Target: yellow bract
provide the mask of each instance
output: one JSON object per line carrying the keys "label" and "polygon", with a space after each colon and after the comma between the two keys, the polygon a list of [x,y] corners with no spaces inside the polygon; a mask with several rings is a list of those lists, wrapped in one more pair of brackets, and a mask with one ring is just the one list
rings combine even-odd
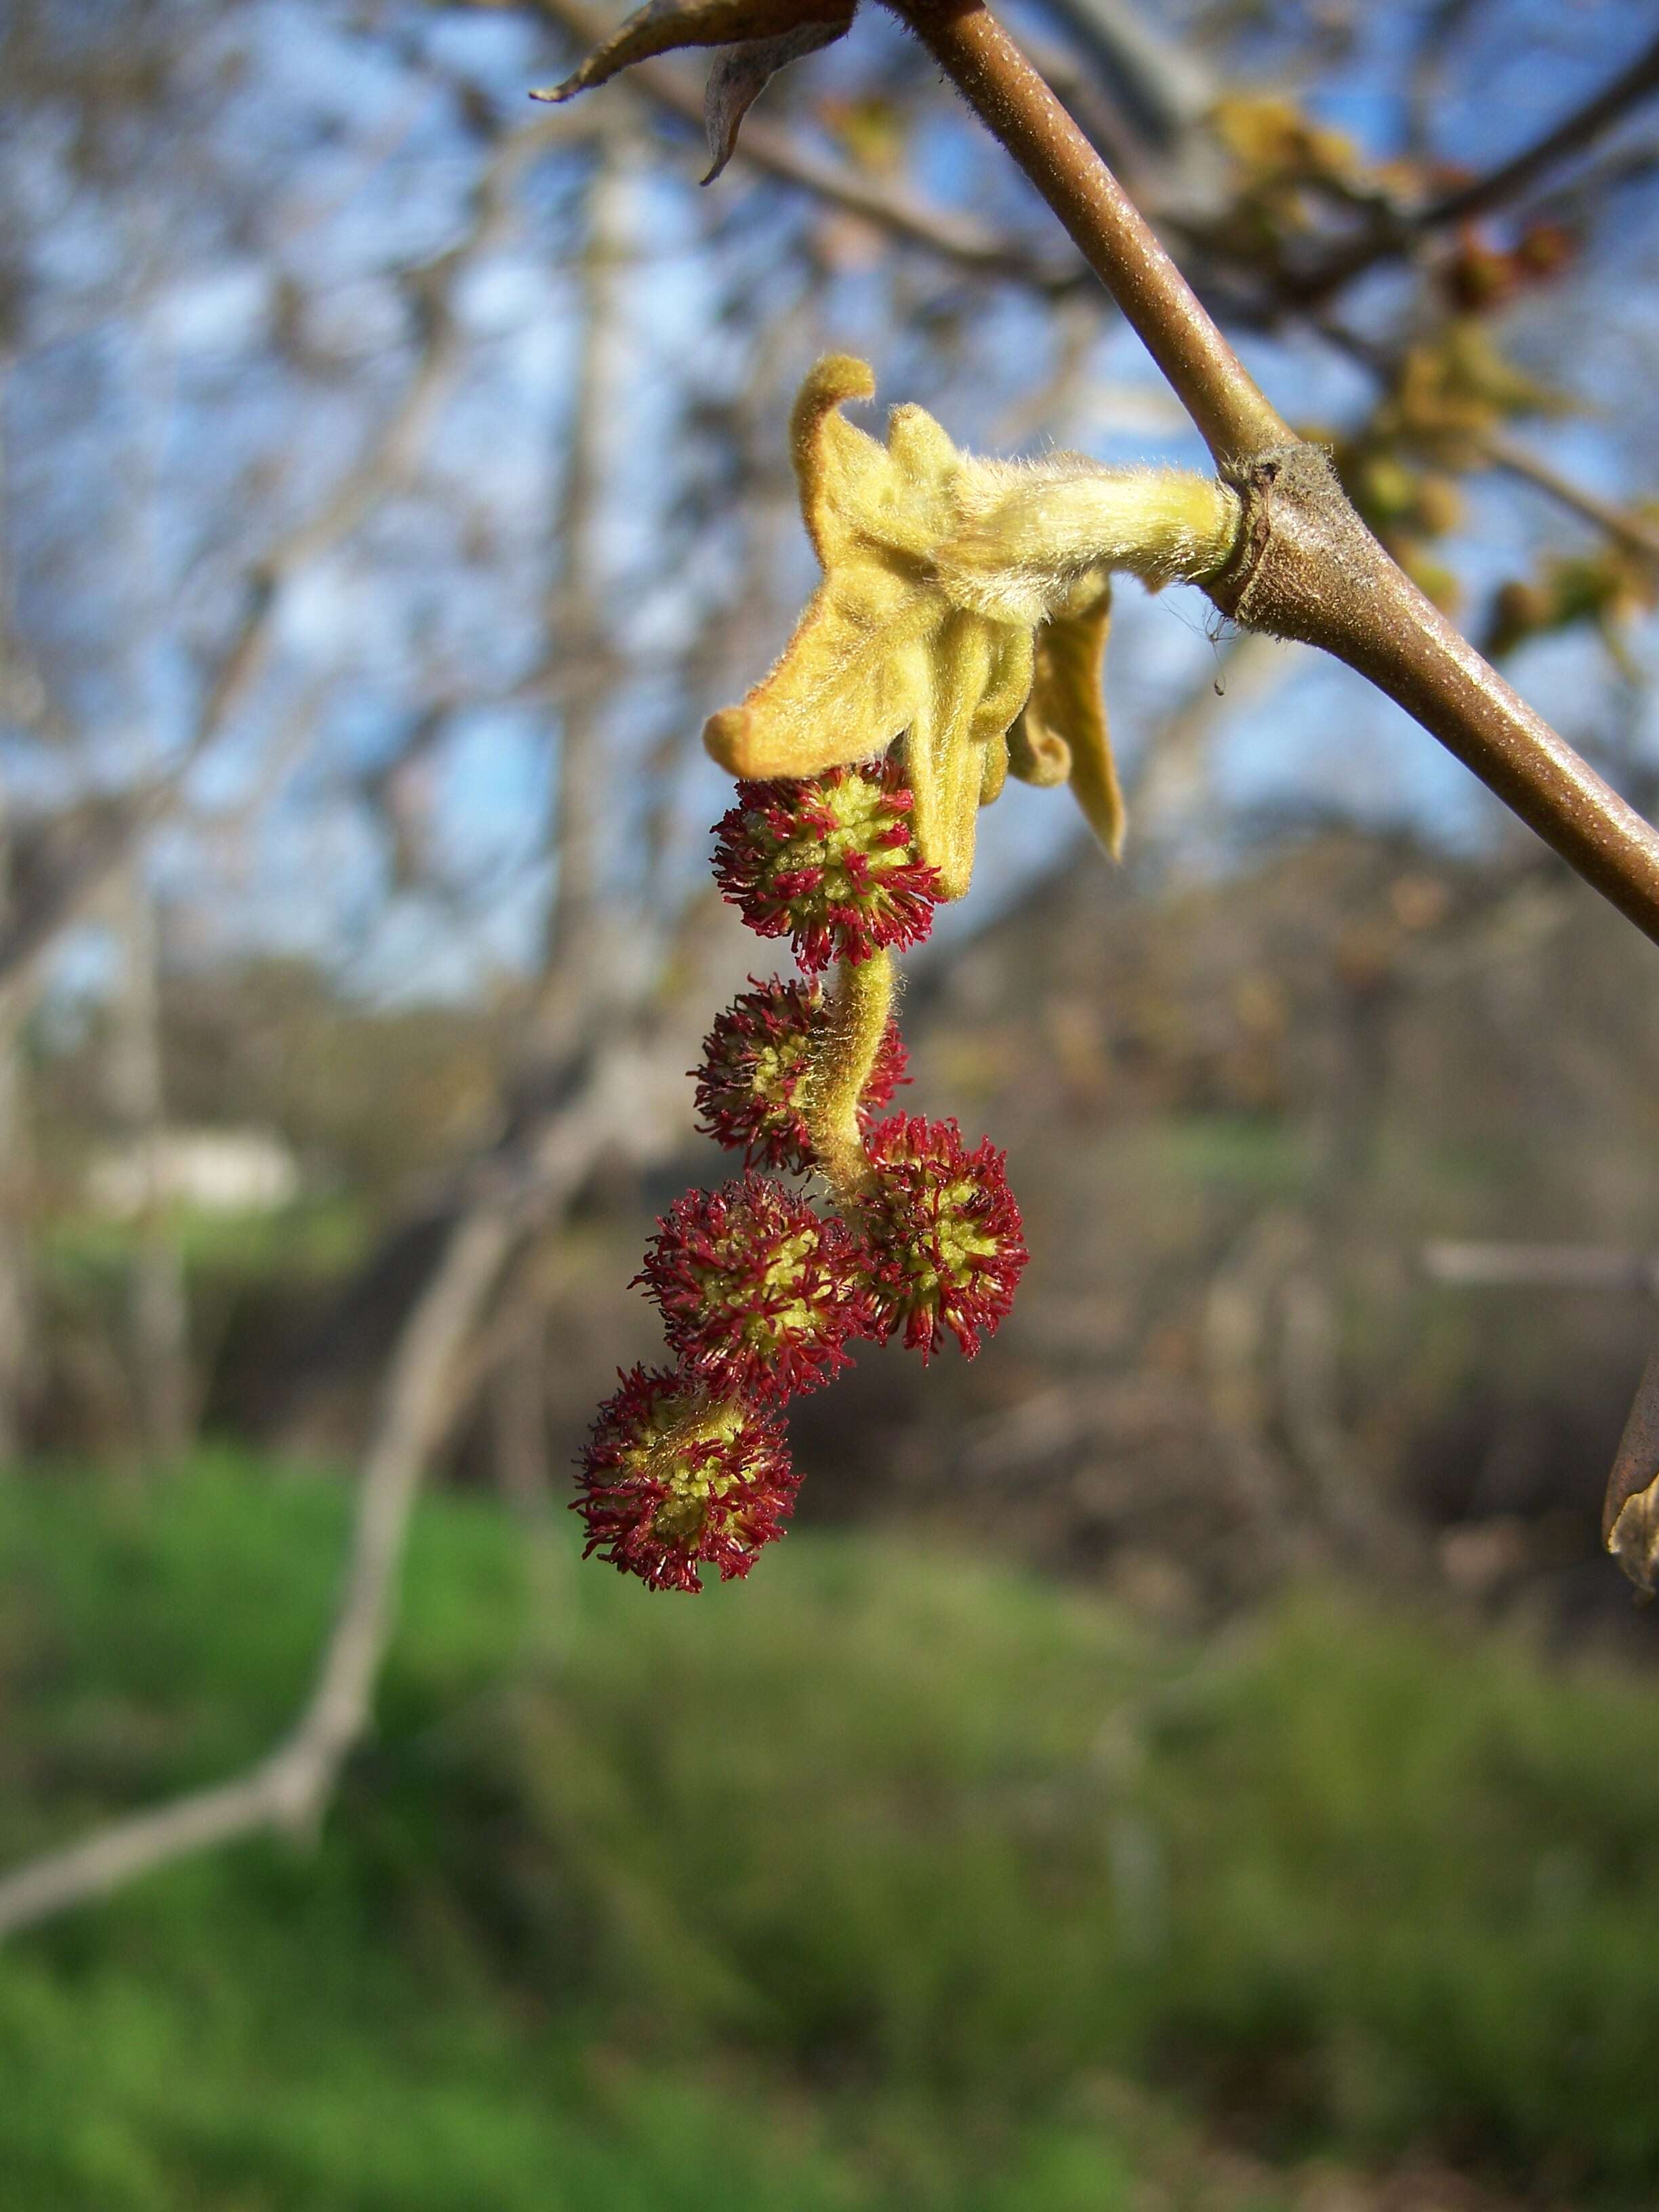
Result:
{"label": "yellow bract", "polygon": [[892,410],[884,446],[844,420],[842,403],[873,396],[874,376],[863,362],[830,356],[811,371],[795,405],[791,434],[804,517],[824,576],[778,665],[741,704],[710,718],[704,740],[714,758],[740,778],[805,777],[878,756],[902,738],[917,852],[940,873],[942,897],[959,897],[971,874],[977,809],[997,795],[1008,769],[1034,782],[1070,781],[1091,827],[1115,853],[1123,823],[1098,682],[1109,610],[1109,570],[1127,566],[1152,583],[1206,574],[1224,562],[1237,532],[1237,501],[1223,485],[1176,471],[1109,471],[1070,454],[1025,465],[982,461],[959,452],[939,424],[915,405]]}
{"label": "yellow bract", "polygon": [[1025,781],[1042,787],[1067,781],[1099,842],[1115,858],[1120,854],[1127,818],[1108,729],[1103,688],[1103,665],[1110,620],[1110,574],[1082,577],[1069,599],[1036,633],[1033,691],[1008,737],[1009,770]]}

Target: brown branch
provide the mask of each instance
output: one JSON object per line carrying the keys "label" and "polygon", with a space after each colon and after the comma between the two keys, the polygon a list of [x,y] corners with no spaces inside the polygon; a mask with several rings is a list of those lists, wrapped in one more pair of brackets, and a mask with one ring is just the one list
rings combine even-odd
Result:
{"label": "brown branch", "polygon": [[1659,526],[1616,503],[1602,500],[1498,430],[1483,434],[1480,442],[1487,459],[1499,470],[1534,487],[1597,528],[1625,549],[1648,561],[1659,562]]}
{"label": "brown branch", "polygon": [[[890,234],[989,274],[1001,275],[1042,293],[1071,293],[1079,272],[1070,265],[1046,268],[1033,262],[1029,250],[999,237],[953,211],[936,209],[871,185],[840,164],[823,159],[751,119],[746,122],[734,157],[877,223]],[[1505,442],[1500,456],[1496,438],[1487,441],[1500,468],[1528,480],[1633,550],[1659,554],[1659,532],[1589,494]],[[1349,251],[1358,257],[1297,276],[1282,270],[1276,278],[1282,304],[1310,312],[1348,274],[1406,251],[1413,240],[1414,219],[1401,210],[1397,225]],[[667,64],[637,64],[619,80],[659,107],[690,123],[701,125],[703,96],[688,76]],[[582,0],[537,0],[541,11],[587,45],[599,44],[611,26]],[[1376,354],[1340,325],[1315,314],[1315,328],[1381,374],[1384,366]]]}
{"label": "brown branch", "polygon": [[370,1723],[373,1685],[389,1633],[397,1568],[432,1428],[447,1401],[443,1388],[458,1348],[500,1266],[512,1232],[510,1216],[500,1208],[482,1208],[458,1223],[441,1266],[410,1317],[387,1379],[380,1425],[363,1473],[345,1589],[313,1692],[290,1736],[246,1775],[114,1822],[77,1844],[50,1853],[0,1880],[0,1938],[115,1888],[155,1868],[241,1836],[272,1830],[300,1834],[315,1826],[346,1756]]}
{"label": "brown branch", "polygon": [[1486,174],[1449,193],[1420,211],[1414,220],[1420,228],[1439,228],[1474,217],[1520,196],[1550,169],[1586,149],[1647,97],[1659,92],[1659,38],[1624,70],[1535,142]]}
{"label": "brown branch", "polygon": [[1364,675],[1438,738],[1586,879],[1659,942],[1659,836],[1480,656],[1390,559],[1343,495],[1323,452],[1292,437],[1134,207],[1046,86],[983,7],[934,0],[889,0],[1054,210],[1152,354],[1245,504],[1245,524],[1234,563],[1206,586],[1217,606],[1247,626],[1320,646]]}
{"label": "brown branch", "polygon": [[[894,187],[877,185],[842,163],[812,150],[786,132],[750,118],[745,121],[732,158],[871,222],[895,237],[987,275],[1014,277],[1047,290],[1066,289],[1076,283],[1081,271],[1069,263],[1043,265],[1027,246],[1001,236],[968,215],[932,205]],[[654,60],[635,64],[621,81],[665,112],[703,131],[704,97],[702,87],[673,64]],[[614,27],[609,18],[581,0],[536,0],[540,11],[584,46],[597,46]]]}
{"label": "brown branch", "polygon": [[1283,443],[1291,434],[1248,374],[1149,226],[1064,108],[986,9],[936,4],[938,0],[889,0],[965,99],[1041,193],[1152,356],[1219,462]]}

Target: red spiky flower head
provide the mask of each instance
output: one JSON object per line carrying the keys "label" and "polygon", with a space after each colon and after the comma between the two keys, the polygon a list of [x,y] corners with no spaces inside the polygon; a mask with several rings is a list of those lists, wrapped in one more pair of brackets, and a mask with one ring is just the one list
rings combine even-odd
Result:
{"label": "red spiky flower head", "polygon": [[1019,1210],[1005,1178],[1004,1155],[986,1139],[973,1153],[966,1151],[955,1120],[935,1121],[899,1114],[878,1124],[866,1142],[874,1186],[857,1204],[858,1221],[873,1292],[878,1331],[885,1338],[902,1326],[904,1343],[928,1358],[950,1329],[970,1358],[1007,1313],[1028,1257]]}
{"label": "red spiky flower head", "polygon": [[[829,1007],[817,983],[750,979],[754,987],[719,1016],[705,1043],[696,1097],[702,1133],[744,1154],[746,1166],[759,1164],[804,1174],[815,1164],[810,1133],[798,1100],[811,1058],[829,1032]],[[890,1101],[905,1076],[906,1054],[896,1024],[890,1019],[860,1102],[860,1125]]]}
{"label": "red spiky flower head", "polygon": [[597,1551],[621,1571],[636,1574],[652,1589],[699,1592],[701,1565],[714,1565],[723,1580],[746,1576],[760,1547],[783,1534],[798,1487],[780,1417],[737,1398],[722,1398],[693,1376],[636,1368],[619,1376],[621,1387],[601,1407],[580,1464],[581,1496],[572,1504],[588,1524],[584,1558]]}
{"label": "red spiky flower head", "polygon": [[738,906],[749,926],[763,936],[791,935],[802,968],[819,972],[838,958],[858,963],[882,947],[903,949],[926,939],[939,893],[937,872],[913,854],[908,819],[913,800],[896,762],[831,768],[811,780],[739,783],[738,803],[715,826],[714,875],[727,901]]}
{"label": "red spiky flower head", "polygon": [[660,1220],[639,1278],[664,1315],[668,1341],[686,1365],[756,1401],[780,1399],[815,1388],[848,1360],[842,1346],[848,1335],[866,1333],[870,1320],[868,1296],[845,1224],[820,1219],[810,1205],[777,1182],[751,1173],[714,1192],[688,1191]]}

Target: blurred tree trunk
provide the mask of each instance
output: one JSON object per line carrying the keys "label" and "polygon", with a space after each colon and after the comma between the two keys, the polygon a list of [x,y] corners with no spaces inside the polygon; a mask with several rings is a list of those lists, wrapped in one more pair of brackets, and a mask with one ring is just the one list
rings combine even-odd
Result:
{"label": "blurred tree trunk", "polygon": [[[0,1462],[15,1457],[23,1441],[33,1347],[34,1304],[28,1197],[31,1185],[31,1163],[22,1039],[32,996],[15,978],[0,987]],[[8,545],[0,540],[0,713],[32,725],[42,720],[41,688],[19,640],[14,617],[13,580]],[[0,934],[9,930],[15,919],[16,891],[13,823],[9,793],[0,790]],[[0,444],[0,527],[8,515],[7,451]],[[0,392],[11,368],[8,359],[0,370]]]}
{"label": "blurred tree trunk", "polygon": [[599,894],[601,799],[609,778],[599,742],[599,715],[614,677],[601,602],[595,516],[623,364],[617,331],[617,272],[628,253],[628,159],[622,139],[613,131],[601,141],[588,195],[586,231],[580,268],[583,318],[567,471],[556,525],[562,563],[550,614],[550,660],[562,695],[561,727],[550,832],[555,877],[543,937],[541,971],[529,1032],[529,1074],[565,1058],[607,996],[594,969],[606,958]]}
{"label": "blurred tree trunk", "polygon": [[141,1169],[143,1193],[127,1279],[125,1327],[138,1440],[145,1454],[161,1459],[175,1455],[188,1443],[192,1427],[193,1386],[190,1358],[188,1301],[181,1254],[160,1182],[160,1147],[166,1120],[161,1030],[159,929],[155,898],[140,866],[131,862],[120,870],[112,888],[110,911],[117,942],[118,966],[106,1070],[106,1095],[118,1139]]}
{"label": "blurred tree trunk", "polygon": [[[34,1306],[29,1200],[32,1164],[23,1037],[27,1012],[27,994],[15,989],[0,989],[0,1461],[12,1460],[20,1452],[26,1430],[34,1336]],[[12,848],[9,810],[0,799],[0,923],[9,913],[12,902]]]}

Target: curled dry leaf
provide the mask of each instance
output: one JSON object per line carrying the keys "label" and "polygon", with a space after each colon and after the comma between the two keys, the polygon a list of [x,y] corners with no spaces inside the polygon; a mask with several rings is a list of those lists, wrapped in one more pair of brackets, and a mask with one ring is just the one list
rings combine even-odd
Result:
{"label": "curled dry leaf", "polygon": [[1644,1370],[1617,1452],[1606,1494],[1602,1526],[1604,1542],[1630,1579],[1644,1595],[1653,1596],[1659,1575],[1659,1347],[1656,1347]]}
{"label": "curled dry leaf", "polygon": [[706,185],[714,181],[724,170],[736,148],[740,125],[752,104],[773,76],[787,65],[835,42],[845,33],[853,19],[854,5],[823,21],[807,20],[773,36],[746,40],[722,49],[712,63],[705,89],[705,126],[712,165],[701,181]]}
{"label": "curled dry leaf", "polygon": [[559,84],[532,92],[535,99],[556,104],[602,84],[634,64],[684,48],[723,47],[712,66],[706,90],[705,120],[712,164],[703,183],[717,178],[732,155],[743,118],[772,76],[789,62],[825,46],[844,34],[853,19],[857,0],[648,0]]}

